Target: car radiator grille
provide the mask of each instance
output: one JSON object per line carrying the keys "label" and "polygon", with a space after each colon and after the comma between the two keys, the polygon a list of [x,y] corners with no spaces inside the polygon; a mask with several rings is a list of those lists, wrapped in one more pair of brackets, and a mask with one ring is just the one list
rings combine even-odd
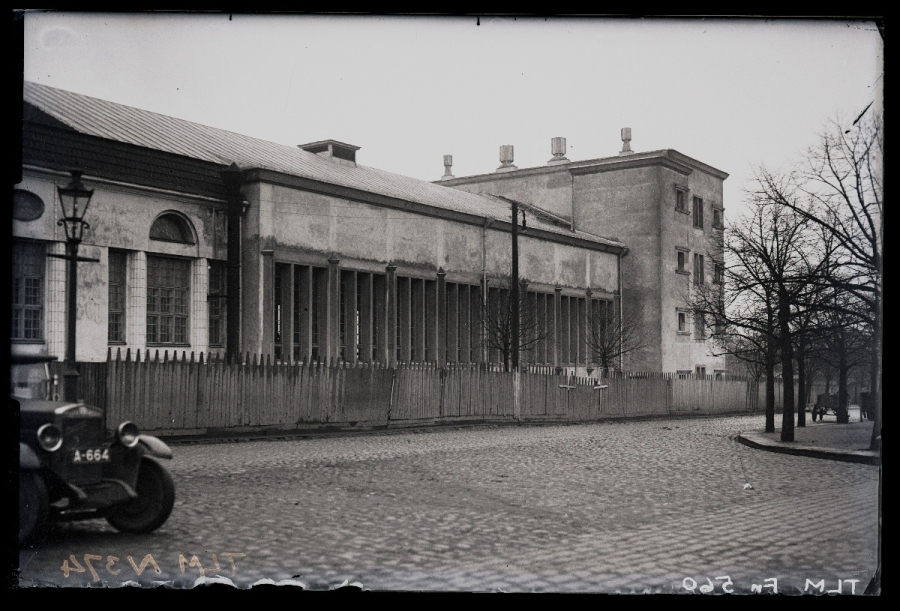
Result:
{"label": "car radiator grille", "polygon": [[72,457],[76,449],[97,448],[103,446],[103,423],[102,419],[95,417],[84,418],[80,417],[63,418],[62,424],[64,441],[61,451],[62,463],[61,467],[62,473],[67,481],[76,485],[94,483],[100,481],[103,467],[99,464],[72,464]]}

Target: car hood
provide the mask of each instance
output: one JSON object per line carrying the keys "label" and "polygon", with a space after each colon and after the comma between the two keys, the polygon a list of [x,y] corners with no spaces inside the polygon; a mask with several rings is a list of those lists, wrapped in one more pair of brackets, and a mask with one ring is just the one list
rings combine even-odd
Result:
{"label": "car hood", "polygon": [[63,407],[84,405],[81,403],[75,402],[55,401],[19,398],[13,398],[10,400],[19,403],[19,409],[21,414],[30,413],[44,413],[50,416],[59,408]]}
{"label": "car hood", "polygon": [[20,429],[27,430],[36,428],[45,423],[54,421],[56,412],[61,408],[76,409],[82,407],[88,409],[94,417],[101,418],[103,412],[99,408],[88,406],[79,402],[71,402],[16,398],[11,398],[11,404],[19,404]]}

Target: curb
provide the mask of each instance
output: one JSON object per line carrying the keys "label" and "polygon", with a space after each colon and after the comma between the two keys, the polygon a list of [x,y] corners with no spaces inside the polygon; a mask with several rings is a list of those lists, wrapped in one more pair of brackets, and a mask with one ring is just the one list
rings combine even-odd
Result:
{"label": "curb", "polygon": [[650,414],[635,416],[609,416],[591,420],[576,420],[524,417],[517,420],[513,418],[429,421],[425,420],[391,421],[387,424],[363,424],[355,427],[344,424],[322,424],[305,428],[239,427],[220,429],[199,429],[189,434],[155,430],[141,431],[146,434],[155,436],[172,445],[183,445],[229,443],[256,441],[280,441],[305,438],[344,436],[381,435],[408,433],[423,433],[457,429],[493,428],[521,426],[525,427],[564,426],[669,420],[686,420],[710,418],[724,418],[748,414],[742,411],[711,414]]}
{"label": "curb", "polygon": [[773,441],[759,433],[750,432],[738,434],[735,438],[738,442],[749,447],[772,452],[844,462],[862,464],[881,465],[881,457],[879,452],[864,450],[841,450],[833,448],[825,448],[806,445],[784,445],[791,442]]}

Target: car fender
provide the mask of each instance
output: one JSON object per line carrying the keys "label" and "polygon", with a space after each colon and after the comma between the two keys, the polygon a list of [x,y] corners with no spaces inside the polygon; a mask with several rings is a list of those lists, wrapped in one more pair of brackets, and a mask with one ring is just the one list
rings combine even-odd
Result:
{"label": "car fender", "polygon": [[144,434],[140,434],[138,446],[144,455],[148,455],[159,458],[170,459],[174,457],[170,447],[157,437]]}
{"label": "car fender", "polygon": [[35,451],[28,445],[20,442],[19,457],[19,466],[20,470],[36,470],[41,468],[41,460]]}

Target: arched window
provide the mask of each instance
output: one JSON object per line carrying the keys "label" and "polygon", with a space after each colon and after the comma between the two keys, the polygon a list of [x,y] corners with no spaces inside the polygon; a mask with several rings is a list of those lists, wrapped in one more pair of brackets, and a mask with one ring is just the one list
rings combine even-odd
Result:
{"label": "arched window", "polygon": [[154,222],[150,230],[150,239],[187,244],[195,244],[194,240],[193,233],[187,220],[176,214],[172,213],[166,213],[157,218]]}

